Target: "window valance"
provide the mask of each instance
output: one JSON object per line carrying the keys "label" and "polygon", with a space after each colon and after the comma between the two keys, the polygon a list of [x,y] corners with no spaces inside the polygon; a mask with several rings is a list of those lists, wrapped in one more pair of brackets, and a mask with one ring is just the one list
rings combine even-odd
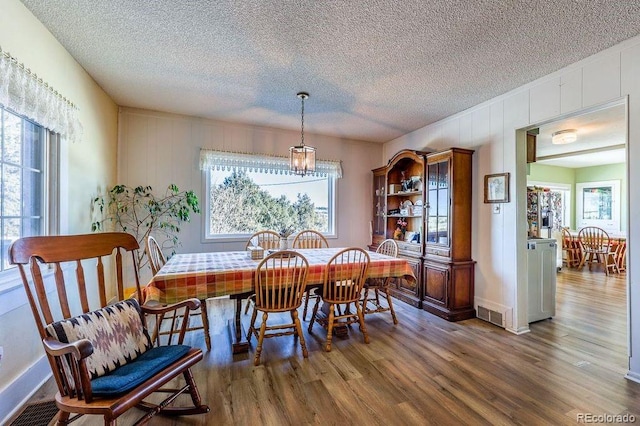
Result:
{"label": "window valance", "polygon": [[[223,151],[205,149],[201,149],[200,154],[200,170],[224,170],[235,171],[239,170],[250,171],[257,171],[265,173],[288,174],[295,174],[289,171],[289,158],[284,156],[280,156],[250,153],[243,153]],[[340,161],[316,160],[316,172],[308,174],[315,176],[332,176],[336,178],[342,178],[342,169]]]}
{"label": "window valance", "polygon": [[78,110],[76,106],[56,91],[28,68],[18,61],[7,52],[0,49],[0,104],[19,115],[23,116],[52,131],[63,135],[66,139],[74,142],[81,140],[83,129],[78,117]]}

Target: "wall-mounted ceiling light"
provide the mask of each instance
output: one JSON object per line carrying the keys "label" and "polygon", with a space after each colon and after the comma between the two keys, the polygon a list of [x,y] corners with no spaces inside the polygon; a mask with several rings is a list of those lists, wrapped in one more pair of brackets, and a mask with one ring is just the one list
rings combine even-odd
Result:
{"label": "wall-mounted ceiling light", "polygon": [[309,94],[305,92],[301,92],[296,95],[301,99],[302,106],[301,109],[301,144],[299,145],[290,147],[290,170],[295,174],[303,176],[309,173],[313,173],[315,171],[316,161],[316,148],[304,145],[304,101],[309,98]]}
{"label": "wall-mounted ceiling light", "polygon": [[577,140],[577,131],[574,129],[566,129],[568,130],[563,130],[552,133],[552,144],[566,144],[574,142]]}

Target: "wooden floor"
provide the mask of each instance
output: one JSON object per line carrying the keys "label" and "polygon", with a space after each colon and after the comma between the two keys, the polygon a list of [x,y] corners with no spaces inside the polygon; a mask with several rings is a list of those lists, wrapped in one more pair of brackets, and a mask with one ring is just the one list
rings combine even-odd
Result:
{"label": "wooden floor", "polygon": [[[640,384],[624,379],[628,367],[625,275],[605,277],[604,272],[575,272],[565,268],[558,274],[557,313],[555,318],[531,324],[531,333],[518,336],[478,319],[451,323],[397,301],[395,305],[400,324],[394,327],[388,314],[372,315],[366,320],[372,343],[365,345],[356,326],[346,339],[335,338],[331,354],[321,350],[325,335],[318,325],[312,334],[305,334],[310,353],[306,361],[290,336],[265,341],[261,366],[253,367],[252,359],[255,341],[248,355],[232,356],[224,322],[234,314],[229,300],[210,300],[208,307],[212,324],[212,349],[194,371],[201,395],[211,408],[210,414],[173,419],[156,416],[151,425],[241,425],[364,424],[399,425],[498,424],[549,425],[576,424],[580,414],[604,415],[631,414],[640,421]],[[52,398],[53,387],[49,382],[35,398]],[[141,412],[135,410],[120,418],[119,424],[127,425]],[[75,424],[99,425],[101,418],[83,418]],[[195,334],[192,344],[205,348],[202,334]]]}

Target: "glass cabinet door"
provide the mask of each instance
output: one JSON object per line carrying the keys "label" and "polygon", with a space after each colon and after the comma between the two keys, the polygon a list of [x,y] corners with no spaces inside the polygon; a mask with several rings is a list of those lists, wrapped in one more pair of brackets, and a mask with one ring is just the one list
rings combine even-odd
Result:
{"label": "glass cabinet door", "polygon": [[449,211],[450,207],[449,202],[450,195],[449,180],[449,160],[428,164],[427,205],[427,221],[426,226],[427,230],[426,241],[428,243],[449,246]]}
{"label": "glass cabinet door", "polygon": [[386,219],[385,214],[386,210],[385,183],[385,175],[374,175],[374,195],[373,200],[374,204],[373,209],[373,234],[384,237],[386,233]]}

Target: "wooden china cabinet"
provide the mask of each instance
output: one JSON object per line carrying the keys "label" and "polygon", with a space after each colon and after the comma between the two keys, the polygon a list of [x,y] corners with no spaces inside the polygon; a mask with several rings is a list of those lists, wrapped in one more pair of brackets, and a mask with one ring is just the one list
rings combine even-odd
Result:
{"label": "wooden china cabinet", "polygon": [[[395,238],[399,247],[399,256],[407,259],[414,271],[418,282],[414,283],[405,280],[396,280],[391,289],[392,295],[416,307],[420,307],[452,322],[475,317],[474,302],[474,262],[471,258],[471,240],[472,150],[453,148],[445,151],[433,153],[409,150],[399,151],[385,166],[373,170],[373,203],[372,244],[368,247],[373,251],[386,238]],[[406,223],[405,232],[400,234],[397,230],[399,219]]]}
{"label": "wooden china cabinet", "polygon": [[392,295],[416,307],[421,307],[421,283],[420,276],[422,267],[424,195],[423,188],[423,179],[425,159],[425,153],[411,150],[402,150],[389,160],[388,165],[373,170],[373,201],[372,244],[368,247],[374,251],[382,241],[388,238],[394,238],[399,245],[399,256],[407,259],[413,270],[418,281],[413,282],[403,279],[397,279],[391,286]]}
{"label": "wooden china cabinet", "polygon": [[475,317],[474,300],[474,262],[471,257],[472,151],[458,148],[453,148],[446,151],[430,154],[426,158],[425,214],[424,219],[425,236],[422,279],[423,283],[422,308],[450,321],[456,321]]}

